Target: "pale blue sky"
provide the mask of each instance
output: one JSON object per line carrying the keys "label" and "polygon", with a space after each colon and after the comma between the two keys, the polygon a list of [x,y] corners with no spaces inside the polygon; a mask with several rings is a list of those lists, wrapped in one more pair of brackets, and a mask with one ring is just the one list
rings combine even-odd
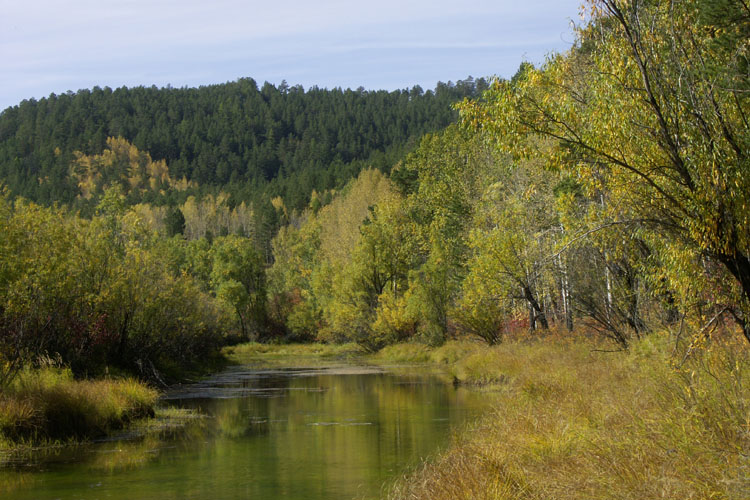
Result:
{"label": "pale blue sky", "polygon": [[0,0],[0,111],[25,99],[96,86],[198,86],[252,77],[261,85],[265,80],[278,85],[283,78],[291,85],[378,89],[409,88],[416,84],[432,89],[436,82],[483,76],[511,77],[522,60],[541,62],[550,51],[567,51],[573,40],[571,22],[579,23],[579,0],[473,1],[342,0],[323,1],[155,0],[54,0]]}

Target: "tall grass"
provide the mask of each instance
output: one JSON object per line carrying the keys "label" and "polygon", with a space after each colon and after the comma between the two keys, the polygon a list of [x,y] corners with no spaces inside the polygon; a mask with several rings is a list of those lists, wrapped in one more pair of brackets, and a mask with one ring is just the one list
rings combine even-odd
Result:
{"label": "tall grass", "polygon": [[375,362],[397,363],[424,363],[429,362],[432,349],[425,344],[417,343],[400,343],[384,347],[371,357]]}
{"label": "tall grass", "polygon": [[465,383],[496,383],[499,401],[496,408],[459,437],[448,451],[398,481],[388,493],[390,499],[645,499],[649,498],[694,499],[712,498],[735,499],[750,498],[750,388],[746,382],[750,371],[750,351],[744,344],[729,340],[715,343],[711,349],[693,355],[683,364],[670,360],[670,347],[662,337],[654,336],[636,344],[629,353],[592,352],[595,345],[554,341],[514,343],[471,351],[450,365],[455,377]]}
{"label": "tall grass", "polygon": [[235,361],[241,361],[250,358],[262,357],[266,359],[276,357],[285,357],[294,356],[328,358],[342,358],[360,355],[364,353],[361,347],[354,343],[338,344],[313,343],[305,344],[268,344],[251,342],[225,348],[223,352],[226,356]]}
{"label": "tall grass", "polygon": [[158,392],[132,379],[110,379],[91,381],[76,381],[69,370],[52,367],[22,371],[0,395],[0,447],[10,447],[21,442],[33,443],[41,441],[93,437],[121,427],[132,420],[153,414]]}

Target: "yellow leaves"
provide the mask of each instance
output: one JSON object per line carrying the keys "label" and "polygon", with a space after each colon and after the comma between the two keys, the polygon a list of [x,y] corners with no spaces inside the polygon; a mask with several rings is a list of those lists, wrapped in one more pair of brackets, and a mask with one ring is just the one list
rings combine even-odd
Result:
{"label": "yellow leaves", "polygon": [[178,191],[184,191],[196,185],[192,182],[187,180],[187,179],[184,175],[183,178],[179,180],[174,182],[173,187]]}
{"label": "yellow leaves", "polygon": [[362,171],[356,180],[350,183],[341,195],[336,197],[332,202],[321,209],[316,216],[321,228],[320,237],[320,246],[324,258],[339,266],[345,265],[350,261],[352,253],[360,236],[359,227],[370,213],[370,207],[395,195],[395,189],[391,181],[378,170],[374,169],[368,169]]}
{"label": "yellow leaves", "polygon": [[164,160],[154,161],[147,152],[142,152],[122,137],[111,137],[107,139],[106,148],[100,155],[85,155],[79,151],[74,152],[74,160],[71,165],[70,174],[77,181],[81,197],[89,199],[115,184],[126,186],[131,190],[140,192],[151,191],[157,192],[165,186],[174,187],[180,190],[186,189],[192,185],[184,178],[178,182],[174,182],[169,175],[168,168]]}
{"label": "yellow leaves", "polygon": [[152,161],[146,164],[146,173],[150,181],[151,189],[155,191],[162,185],[174,185],[169,175],[169,171],[166,163],[163,159],[158,161]]}
{"label": "yellow leaves", "polygon": [[[189,196],[183,205],[179,207],[185,219],[185,237],[192,240],[205,237],[209,231],[215,236],[224,229],[230,234],[240,234],[248,237],[252,236],[255,230],[255,215],[253,207],[243,202],[233,208],[228,205],[229,195],[221,191],[217,196],[205,195],[199,200],[194,196]],[[165,226],[162,218],[158,222],[157,229],[163,231]]]}
{"label": "yellow leaves", "polygon": [[389,293],[384,293],[379,297],[375,320],[372,325],[373,335],[380,341],[387,343],[391,343],[408,337],[416,330],[417,318],[413,315],[413,311],[408,306],[408,296],[395,296]]}
{"label": "yellow leaves", "polygon": [[282,198],[278,196],[271,199],[271,204],[277,212],[282,212],[286,217],[287,215],[287,210]]}
{"label": "yellow leaves", "polygon": [[529,200],[533,198],[533,197],[537,195],[538,191],[537,187],[532,183],[523,191],[522,196],[524,199]]}

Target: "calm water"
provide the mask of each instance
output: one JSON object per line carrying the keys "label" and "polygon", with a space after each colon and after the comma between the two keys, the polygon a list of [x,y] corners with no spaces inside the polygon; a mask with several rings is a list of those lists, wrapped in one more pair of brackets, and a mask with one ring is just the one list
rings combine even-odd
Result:
{"label": "calm water", "polygon": [[0,472],[0,498],[7,499],[299,499],[329,499],[378,498],[384,484],[449,442],[451,431],[487,407],[486,395],[454,387],[426,374],[400,375],[368,368],[347,367],[271,370],[254,370],[247,367],[231,369],[203,383],[169,393],[166,404],[199,409],[209,417],[179,432],[177,436],[111,441],[73,449],[59,450]]}

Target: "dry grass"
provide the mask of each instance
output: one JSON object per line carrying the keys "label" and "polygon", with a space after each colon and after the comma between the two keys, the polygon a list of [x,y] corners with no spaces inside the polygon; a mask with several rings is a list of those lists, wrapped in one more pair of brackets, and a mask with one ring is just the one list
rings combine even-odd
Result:
{"label": "dry grass", "polygon": [[469,351],[450,366],[456,378],[466,383],[496,383],[500,400],[497,408],[457,439],[450,450],[394,485],[387,498],[398,499],[646,499],[654,498],[693,499],[713,498],[736,499],[750,498],[750,390],[745,379],[750,372],[750,351],[745,344],[731,340],[703,352],[678,369],[672,365],[666,340],[656,335],[636,345],[629,354],[592,352],[593,345],[548,339],[540,342],[520,342]]}
{"label": "dry grass", "polygon": [[417,343],[401,343],[387,346],[371,356],[372,361],[382,363],[425,363],[430,361],[430,356],[433,350],[425,344]]}
{"label": "dry grass", "polygon": [[236,361],[241,361],[251,358],[262,358],[267,359],[275,357],[283,358],[288,357],[305,357],[328,358],[344,358],[363,354],[361,347],[354,343],[342,344],[328,344],[320,343],[298,344],[265,344],[252,342],[224,348],[223,353],[230,359]]}
{"label": "dry grass", "polygon": [[433,350],[430,354],[430,361],[434,363],[452,365],[461,360],[477,352],[484,351],[485,344],[476,341],[458,340],[452,340],[447,342],[442,346]]}
{"label": "dry grass", "polygon": [[113,429],[120,428],[131,420],[152,414],[159,393],[132,379],[110,379],[91,381],[75,381],[68,370],[50,367],[38,370],[25,370],[0,394],[0,447],[12,447],[22,443],[34,443],[51,440],[90,437],[102,435]]}

